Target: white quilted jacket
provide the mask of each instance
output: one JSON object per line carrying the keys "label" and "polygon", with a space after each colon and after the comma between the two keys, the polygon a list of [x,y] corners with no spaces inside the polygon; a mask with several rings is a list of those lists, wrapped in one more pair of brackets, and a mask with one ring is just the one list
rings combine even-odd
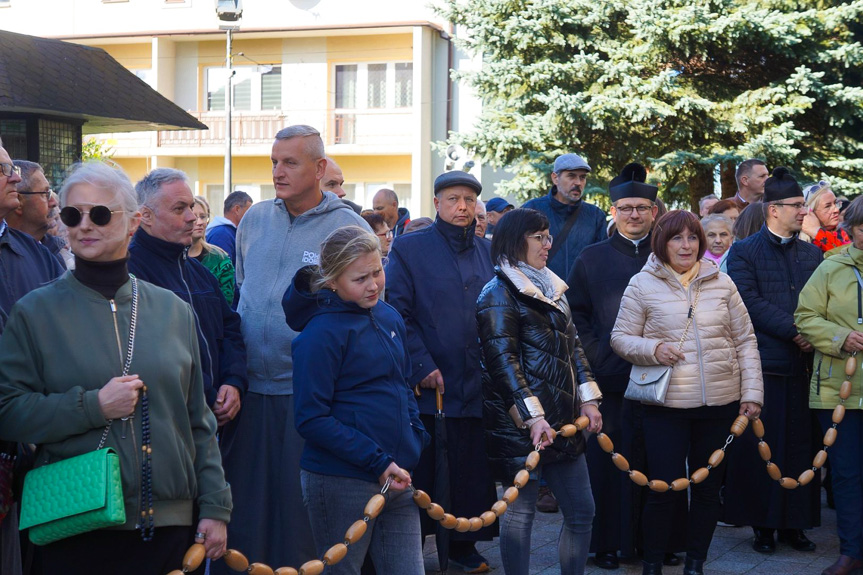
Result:
{"label": "white quilted jacket", "polygon": [[665,342],[677,347],[686,325],[690,306],[695,300],[696,289],[700,286],[701,292],[690,328],[682,348],[685,358],[677,363],[673,369],[665,405],[674,408],[693,408],[705,405],[717,406],[736,401],[763,403],[763,384],[760,358],[750,317],[734,283],[711,262],[702,258],[698,277],[685,289],[673,274],[652,253],[641,272],[632,278],[623,296],[620,309],[611,337],[611,344],[616,353],[635,365],[660,365],[654,354],[660,343]]}

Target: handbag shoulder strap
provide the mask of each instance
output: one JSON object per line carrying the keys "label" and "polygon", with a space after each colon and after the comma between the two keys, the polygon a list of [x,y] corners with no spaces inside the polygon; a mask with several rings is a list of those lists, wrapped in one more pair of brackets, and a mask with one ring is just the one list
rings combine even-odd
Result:
{"label": "handbag shoulder strap", "polygon": [[579,204],[566,220],[565,224],[560,233],[560,239],[554,242],[550,250],[549,251],[547,261],[551,261],[556,254],[561,249],[577,219],[581,209],[582,203]]}
{"label": "handbag shoulder strap", "polygon": [[696,292],[695,299],[692,305],[690,306],[688,314],[688,320],[685,328],[680,340],[678,347],[678,351],[682,351],[682,348],[689,330],[692,324],[696,307],[697,307],[701,291],[701,283],[699,282]]}

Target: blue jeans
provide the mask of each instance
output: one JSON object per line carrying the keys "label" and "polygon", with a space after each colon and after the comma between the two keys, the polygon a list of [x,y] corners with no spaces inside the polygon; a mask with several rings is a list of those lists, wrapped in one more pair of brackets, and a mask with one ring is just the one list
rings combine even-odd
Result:
{"label": "blue jeans", "polygon": [[[574,461],[553,463],[539,468],[541,476],[546,482],[557,500],[564,516],[558,543],[561,575],[583,575],[588,555],[595,509],[585,457],[581,455]],[[503,567],[506,575],[527,575],[529,571],[531,534],[535,515],[539,484],[539,480],[531,480],[520,491],[519,496],[501,517],[500,544]]]}
{"label": "blue jeans", "polygon": [[[840,541],[840,554],[863,560],[863,411],[848,409],[843,420],[839,425],[837,438],[834,444],[828,450],[834,499],[836,503],[837,531]],[[817,409],[816,413],[822,428],[825,431],[832,426],[832,410]]]}
{"label": "blue jeans", "polygon": [[[329,575],[359,575],[367,550],[371,555],[378,575],[425,575],[421,544],[419,511],[409,490],[397,491],[390,490],[385,495],[386,503],[381,514],[369,522],[367,532],[360,540],[349,546],[346,557],[336,565],[326,568]],[[363,510],[371,497],[380,492],[381,488],[377,483],[350,478],[323,475],[301,470],[300,475],[304,503],[308,513],[319,557],[335,544],[343,542],[346,530],[356,521],[363,518]]]}

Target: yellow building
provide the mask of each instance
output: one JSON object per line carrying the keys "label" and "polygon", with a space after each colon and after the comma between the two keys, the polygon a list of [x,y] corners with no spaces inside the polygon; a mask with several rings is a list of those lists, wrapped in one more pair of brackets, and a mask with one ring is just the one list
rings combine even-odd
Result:
{"label": "yellow building", "polygon": [[[457,112],[452,103],[449,73],[453,58],[448,25],[433,14],[424,1],[288,0],[247,0],[232,43],[232,188],[248,192],[256,200],[274,197],[269,156],[275,132],[291,124],[310,124],[321,131],[328,153],[341,165],[346,181],[347,198],[370,208],[373,194],[382,187],[393,188],[414,217],[432,214],[432,181],[443,169],[443,159],[432,148],[432,142],[445,139]],[[102,48],[139,77],[208,126],[210,130],[120,133],[97,136],[114,149],[113,159],[127,171],[134,181],[155,167],[174,167],[188,173],[196,193],[208,197],[215,216],[221,214],[224,191],[226,65],[226,31],[221,31],[212,0],[0,0],[0,21],[5,29],[47,37],[53,37]]]}

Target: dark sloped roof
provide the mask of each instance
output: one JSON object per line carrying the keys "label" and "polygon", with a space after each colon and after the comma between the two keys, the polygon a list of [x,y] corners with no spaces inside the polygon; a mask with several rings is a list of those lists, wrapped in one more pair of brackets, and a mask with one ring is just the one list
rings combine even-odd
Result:
{"label": "dark sloped roof", "polygon": [[4,31],[0,31],[0,112],[17,112],[36,113],[84,120],[83,133],[88,134],[110,132],[189,129],[208,129],[205,125],[154,90],[145,82],[126,69],[102,49]]}

